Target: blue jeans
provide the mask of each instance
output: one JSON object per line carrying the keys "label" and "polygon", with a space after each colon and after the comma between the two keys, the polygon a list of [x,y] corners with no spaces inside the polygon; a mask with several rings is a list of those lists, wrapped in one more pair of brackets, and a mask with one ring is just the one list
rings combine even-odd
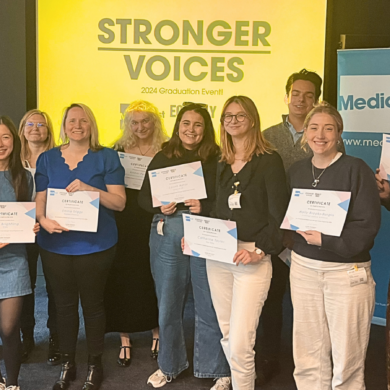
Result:
{"label": "blue jeans", "polygon": [[[155,215],[151,225],[150,244],[151,268],[156,287],[159,308],[160,346],[158,361],[159,367],[165,375],[176,376],[189,367],[187,357],[183,324],[183,314],[187,290],[191,278],[195,305],[195,330],[194,353],[194,376],[201,378],[213,378],[230,376],[230,369],[220,343],[222,337],[212,303],[207,277],[205,260],[184,255],[181,249],[181,240],[184,235],[183,230],[182,211],[178,211],[172,216],[166,216],[162,214]],[[163,236],[157,234],[157,224],[160,220],[164,220]]]}

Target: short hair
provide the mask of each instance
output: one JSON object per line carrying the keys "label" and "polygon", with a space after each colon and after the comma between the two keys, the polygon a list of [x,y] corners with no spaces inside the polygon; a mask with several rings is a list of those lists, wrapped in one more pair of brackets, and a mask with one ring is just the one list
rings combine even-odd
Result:
{"label": "short hair", "polygon": [[121,138],[114,144],[114,149],[117,150],[134,147],[137,141],[136,137],[131,129],[131,124],[134,112],[142,112],[147,114],[154,124],[154,129],[152,143],[152,150],[156,153],[161,150],[162,145],[168,138],[163,121],[156,106],[147,101],[141,100],[135,100],[127,108],[124,115],[123,133]]}
{"label": "short hair", "polygon": [[24,131],[26,123],[31,116],[36,115],[41,115],[45,119],[46,125],[48,131],[47,138],[45,141],[45,151],[51,149],[55,146],[54,137],[53,127],[52,122],[49,116],[46,112],[41,111],[37,109],[32,109],[25,114],[20,122],[19,127],[19,135],[21,142],[21,158],[23,165],[25,160],[28,160],[31,156],[31,152],[28,143],[27,139],[25,138]]}
{"label": "short hair", "polygon": [[30,201],[29,196],[30,194],[28,184],[27,174],[27,170],[23,168],[22,162],[20,158],[21,147],[21,143],[16,127],[12,121],[8,116],[0,116],[0,124],[6,126],[10,132],[12,136],[13,142],[13,149],[10,155],[7,168],[10,175],[9,181],[10,180],[15,193],[16,201]]}
{"label": "short hair", "polygon": [[205,126],[202,140],[197,147],[196,153],[203,162],[207,161],[210,157],[214,157],[220,153],[220,149],[216,142],[215,132],[209,112],[202,106],[194,102],[183,107],[178,113],[174,127],[171,139],[163,144],[162,152],[169,158],[176,157],[182,157],[185,150],[182,144],[182,142],[179,136],[179,132],[180,123],[184,114],[189,111],[193,111],[201,115],[204,121]]}
{"label": "short hair", "polygon": [[[343,120],[340,114],[337,109],[325,101],[322,102],[315,106],[307,115],[304,122],[303,129],[306,130],[311,121],[314,115],[321,113],[330,115],[334,120],[336,124],[338,133],[341,134],[343,130]],[[307,141],[306,132],[305,130],[301,140],[301,146],[307,151]]]}
{"label": "short hair", "polygon": [[310,71],[309,71],[304,68],[299,72],[291,74],[288,79],[286,85],[286,94],[289,95],[293,83],[298,80],[302,80],[309,81],[313,83],[315,87],[315,101],[317,102],[321,94],[322,79],[316,72]]}
{"label": "short hair", "polygon": [[92,111],[89,107],[84,104],[80,103],[74,103],[67,107],[66,107],[64,112],[63,117],[61,124],[60,137],[63,145],[69,144],[69,139],[65,132],[65,124],[69,111],[73,108],[81,108],[84,112],[89,120],[91,129],[90,144],[90,148],[93,152],[103,149],[99,142],[98,128],[96,120],[94,115]]}
{"label": "short hair", "polygon": [[257,155],[267,153],[272,153],[273,149],[271,145],[263,136],[261,130],[260,117],[255,104],[248,96],[231,96],[225,103],[222,110],[220,129],[221,147],[222,153],[221,160],[233,165],[235,151],[231,135],[225,130],[224,121],[224,115],[227,108],[232,102],[239,104],[247,114],[249,120],[253,122],[253,127],[249,132],[249,136],[246,140],[245,145],[245,150],[244,161],[251,161],[253,154]]}

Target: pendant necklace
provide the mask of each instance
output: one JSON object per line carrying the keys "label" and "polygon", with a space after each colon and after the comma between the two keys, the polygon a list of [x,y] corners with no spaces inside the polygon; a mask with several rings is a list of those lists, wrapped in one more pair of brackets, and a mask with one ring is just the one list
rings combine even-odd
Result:
{"label": "pendant necklace", "polygon": [[148,146],[150,147],[145,151],[147,152],[143,153],[142,152],[141,148],[137,145],[138,148],[142,156],[145,156],[149,150],[150,150],[152,146]]}
{"label": "pendant necklace", "polygon": [[318,184],[319,184],[321,176],[322,176],[326,169],[336,161],[341,155],[341,153],[337,153],[336,155],[328,165],[328,166],[324,168],[317,178],[315,177],[314,166],[312,161],[312,172],[313,180],[312,187],[316,188]]}

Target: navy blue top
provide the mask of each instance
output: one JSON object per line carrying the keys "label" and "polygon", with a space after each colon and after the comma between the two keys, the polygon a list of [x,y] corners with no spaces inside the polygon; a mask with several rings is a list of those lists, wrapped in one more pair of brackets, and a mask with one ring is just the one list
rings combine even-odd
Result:
{"label": "navy blue top", "polygon": [[[107,192],[107,185],[124,185],[124,178],[125,172],[120,162],[117,152],[111,149],[103,148],[96,152],[89,150],[74,170],[70,170],[63,157],[60,148],[54,148],[41,154],[37,161],[35,179],[37,192],[44,191],[48,188],[64,189],[74,180],[78,179],[86,184]],[[118,236],[114,212],[99,204],[98,228],[97,233],[74,231],[50,234],[42,228],[39,233],[37,239],[39,246],[48,251],[66,255],[83,255],[103,251],[110,248],[116,244]]]}

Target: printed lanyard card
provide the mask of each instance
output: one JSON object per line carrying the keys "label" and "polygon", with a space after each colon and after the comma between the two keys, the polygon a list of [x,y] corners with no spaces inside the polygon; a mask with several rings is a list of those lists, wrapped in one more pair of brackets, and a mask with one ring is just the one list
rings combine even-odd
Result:
{"label": "printed lanyard card", "polygon": [[366,271],[364,267],[358,269],[355,265],[354,269],[347,271],[349,277],[350,287],[353,287],[357,285],[367,283],[367,275]]}

